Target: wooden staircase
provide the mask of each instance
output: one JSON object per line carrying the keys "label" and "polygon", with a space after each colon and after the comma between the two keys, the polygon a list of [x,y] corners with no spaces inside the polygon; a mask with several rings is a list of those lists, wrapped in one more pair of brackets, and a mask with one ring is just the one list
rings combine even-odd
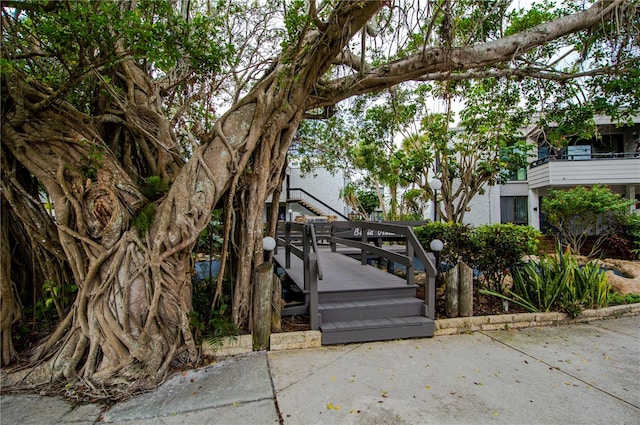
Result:
{"label": "wooden staircase", "polygon": [[[322,331],[322,345],[356,342],[375,341],[417,337],[432,337],[434,332],[434,321],[424,316],[424,301],[415,297],[416,285],[404,285],[404,287],[394,287],[356,291],[322,292],[319,297],[320,330]],[[356,267],[367,267],[356,264]]]}
{"label": "wooden staircase", "polygon": [[[335,224],[331,225],[334,230],[319,237],[330,245],[318,245],[314,224],[287,223],[283,238],[278,238],[279,249],[274,254],[274,259],[282,268],[298,293],[303,294],[303,303],[283,308],[282,315],[309,314],[311,329],[322,330],[322,345],[421,337],[430,337],[434,335],[435,279],[435,262],[422,249],[410,228],[404,226],[367,222],[358,223],[365,231],[358,241],[348,240],[343,237],[335,236]],[[417,286],[413,283],[413,264],[414,254],[423,260],[428,275],[425,301],[416,297]],[[366,242],[368,232],[366,228],[382,232],[375,235],[376,240],[388,234],[397,239],[398,235],[405,235],[405,245],[398,246],[404,254],[397,250],[373,246]],[[367,264],[369,260],[397,262],[406,266],[407,274],[404,278]],[[340,251],[332,244],[340,244],[345,248],[357,247],[359,259],[344,254],[345,250]],[[351,226],[355,224],[343,223],[337,227]],[[299,232],[297,238],[291,229]],[[327,225],[318,225],[319,229]]]}

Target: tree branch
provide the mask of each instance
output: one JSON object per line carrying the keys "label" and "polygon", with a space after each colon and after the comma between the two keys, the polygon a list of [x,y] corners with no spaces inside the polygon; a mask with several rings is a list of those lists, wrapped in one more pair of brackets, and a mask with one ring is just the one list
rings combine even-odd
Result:
{"label": "tree branch", "polygon": [[479,44],[454,48],[450,50],[445,47],[431,47],[409,57],[374,68],[363,74],[354,74],[318,85],[314,97],[309,98],[307,109],[333,104],[350,97],[377,91],[411,80],[419,80],[430,74],[446,73],[456,71],[467,71],[486,67],[502,62],[506,62],[531,49],[559,38],[597,25],[615,9],[623,4],[624,0],[605,1],[600,0],[587,10],[566,16],[541,24],[526,31],[499,39]]}

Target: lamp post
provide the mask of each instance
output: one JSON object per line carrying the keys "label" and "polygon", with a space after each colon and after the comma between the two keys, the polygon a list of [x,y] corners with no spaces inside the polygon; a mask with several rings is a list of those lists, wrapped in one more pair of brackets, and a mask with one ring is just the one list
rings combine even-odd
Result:
{"label": "lamp post", "polygon": [[288,210],[289,218],[289,222],[293,221],[292,220],[292,216],[293,210],[291,209]]}
{"label": "lamp post", "polygon": [[264,238],[263,239],[263,256],[264,262],[268,262],[271,253],[276,247],[276,242],[274,238],[268,236]]}
{"label": "lamp post", "polygon": [[438,277],[440,270],[440,253],[442,250],[444,246],[443,242],[439,239],[435,239],[430,242],[430,248],[434,253],[436,264],[436,277],[435,275],[436,283],[436,287],[438,283]]}
{"label": "lamp post", "polygon": [[434,222],[438,221],[437,202],[437,198],[438,190],[440,190],[442,186],[442,181],[437,178],[435,178],[430,181],[429,185],[432,189],[434,192],[433,202],[434,214]]}

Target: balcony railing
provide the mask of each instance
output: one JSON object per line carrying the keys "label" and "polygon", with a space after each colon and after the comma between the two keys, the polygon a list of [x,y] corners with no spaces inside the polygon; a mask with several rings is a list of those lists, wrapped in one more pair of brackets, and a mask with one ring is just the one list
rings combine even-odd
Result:
{"label": "balcony railing", "polygon": [[597,153],[588,153],[581,152],[573,154],[551,155],[547,157],[539,159],[531,163],[529,167],[532,168],[553,161],[581,161],[613,159],[619,159],[640,158],[640,152],[619,152]]}

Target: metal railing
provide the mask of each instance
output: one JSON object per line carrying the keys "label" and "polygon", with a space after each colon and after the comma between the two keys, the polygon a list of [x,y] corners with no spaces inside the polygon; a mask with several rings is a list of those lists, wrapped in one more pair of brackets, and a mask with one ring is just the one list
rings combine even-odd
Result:
{"label": "metal railing", "polygon": [[528,168],[532,168],[549,162],[560,161],[585,161],[594,160],[617,159],[621,159],[640,158],[640,152],[619,152],[595,153],[579,152],[579,153],[555,155],[551,155],[547,157],[539,159],[530,163]]}
{"label": "metal railing", "polygon": [[[329,215],[334,215],[345,221],[349,221],[349,218],[344,215],[313,195],[301,188],[287,188],[287,201],[296,200],[305,202],[312,206],[317,208],[324,214]],[[322,206],[322,208],[318,208],[318,205]]]}

